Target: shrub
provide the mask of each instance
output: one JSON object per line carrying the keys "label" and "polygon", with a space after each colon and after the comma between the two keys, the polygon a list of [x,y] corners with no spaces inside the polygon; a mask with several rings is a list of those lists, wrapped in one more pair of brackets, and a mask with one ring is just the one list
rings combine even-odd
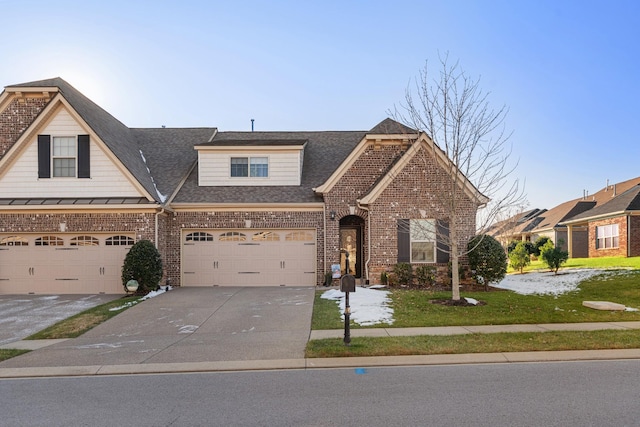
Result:
{"label": "shrub", "polygon": [[386,271],[383,271],[380,276],[380,281],[382,285],[387,286],[389,282],[389,280],[388,275]]}
{"label": "shrub", "polygon": [[562,264],[568,260],[568,251],[564,251],[559,247],[562,243],[561,239],[559,242],[559,246],[557,247],[554,246],[552,241],[548,240],[541,248],[541,258],[549,268],[551,270],[556,274]]}
{"label": "shrub", "polygon": [[139,283],[138,293],[145,293],[158,289],[158,285],[162,277],[162,262],[161,257],[158,251],[151,241],[147,240],[140,240],[133,245],[125,257],[121,276],[123,285],[126,290],[126,283],[130,280],[135,280]]}
{"label": "shrub", "polygon": [[433,286],[435,281],[436,266],[426,265],[423,264],[416,267],[415,274],[416,279],[419,285],[424,286]]}
{"label": "shrub", "polygon": [[539,236],[534,243],[534,250],[533,255],[537,256],[538,258],[541,254],[541,249],[549,240],[550,242],[550,238],[546,236]]}
{"label": "shrub", "polygon": [[522,244],[529,255],[535,255],[535,253],[536,249],[534,244],[528,241],[522,241],[514,240],[509,243],[509,244],[507,248],[507,253],[509,254],[516,248],[518,244]]}
{"label": "shrub", "polygon": [[467,247],[469,254],[468,256],[470,267],[473,273],[473,277],[478,284],[484,284],[486,290],[490,283],[494,283],[498,282],[504,278],[506,274],[507,264],[507,258],[504,249],[496,239],[488,235],[479,235],[470,240]]}
{"label": "shrub", "polygon": [[393,271],[398,285],[406,285],[410,286],[413,282],[413,271],[411,265],[408,263],[399,263],[394,266]]}
{"label": "shrub", "polygon": [[529,265],[530,261],[530,257],[525,245],[524,242],[519,242],[513,250],[509,254],[509,259],[511,267],[518,270],[522,273],[525,266]]}

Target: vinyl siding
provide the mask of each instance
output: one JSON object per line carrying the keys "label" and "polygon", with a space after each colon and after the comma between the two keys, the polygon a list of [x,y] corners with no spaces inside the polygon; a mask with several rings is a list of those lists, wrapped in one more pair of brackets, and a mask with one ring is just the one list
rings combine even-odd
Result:
{"label": "vinyl siding", "polygon": [[[91,179],[65,178],[50,178],[38,179],[38,150],[37,137],[34,137],[26,149],[14,163],[4,176],[0,177],[0,193],[3,198],[11,198],[84,197],[138,197],[143,196],[127,179],[98,146],[94,140],[90,141]],[[47,126],[39,133],[54,136],[75,136],[88,133],[86,129],[82,128],[65,109],[61,109]]]}
{"label": "vinyl siding", "polygon": [[[276,152],[272,151],[266,152],[203,152],[199,151],[199,186],[267,186],[300,185],[301,169],[301,151],[292,151]],[[269,176],[265,178],[235,177],[230,177],[230,161],[232,157],[268,157]]]}

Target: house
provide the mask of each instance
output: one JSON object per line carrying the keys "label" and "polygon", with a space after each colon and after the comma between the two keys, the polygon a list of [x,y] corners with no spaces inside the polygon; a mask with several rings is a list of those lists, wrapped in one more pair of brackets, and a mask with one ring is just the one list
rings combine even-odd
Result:
{"label": "house", "polygon": [[547,237],[556,245],[569,252],[571,258],[579,258],[596,256],[591,247],[593,240],[590,236],[589,223],[583,219],[590,218],[595,209],[611,202],[629,190],[634,188],[640,184],[640,176],[611,185],[607,182],[606,186],[592,195],[585,192],[582,197],[565,202],[548,210],[542,210],[536,209],[516,215],[492,227],[490,233],[504,245],[513,240],[534,241],[541,237]]}
{"label": "house", "polygon": [[[431,264],[446,272],[448,258],[439,234],[424,229],[449,226],[441,206],[432,199],[447,181],[449,160],[427,136],[387,118],[369,131],[271,132],[223,132],[214,127],[190,128],[129,128],[64,81],[57,78],[7,86],[0,96],[0,293],[122,293],[121,266],[127,251],[138,239],[152,240],[163,257],[165,282],[183,286],[282,286],[322,284],[326,273],[335,263],[358,278],[372,283],[399,261]],[[461,185],[459,244],[464,245],[475,233],[475,214],[488,200],[464,179]]]}
{"label": "house", "polygon": [[[588,211],[572,217],[561,224],[571,230],[579,227],[587,229],[588,237],[587,245],[588,257],[618,256],[629,257],[640,256],[640,185],[636,185],[603,204],[599,205]],[[569,240],[570,253],[575,245]]]}

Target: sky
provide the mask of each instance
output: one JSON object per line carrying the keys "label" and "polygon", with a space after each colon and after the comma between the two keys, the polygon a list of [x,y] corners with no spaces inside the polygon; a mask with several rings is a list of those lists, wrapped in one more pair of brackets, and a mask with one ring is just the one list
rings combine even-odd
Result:
{"label": "sky", "polygon": [[426,63],[436,64],[440,55],[447,54],[470,76],[478,79],[493,108],[507,107],[506,129],[511,132],[512,164],[518,166],[510,178],[523,180],[530,208],[548,208],[603,188],[607,181],[615,183],[639,176],[640,145],[635,136],[640,110],[638,77],[640,69],[640,3],[632,0],[502,0],[288,1],[138,1],[0,0],[3,34],[0,40],[0,87],[60,76],[129,127],[216,127],[222,131],[249,131],[253,118],[255,130],[370,130],[403,101],[405,91]]}

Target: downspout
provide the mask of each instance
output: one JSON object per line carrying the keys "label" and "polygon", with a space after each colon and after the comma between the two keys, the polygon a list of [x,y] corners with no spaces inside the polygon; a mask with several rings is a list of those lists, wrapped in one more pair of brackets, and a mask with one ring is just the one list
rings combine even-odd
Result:
{"label": "downspout", "polygon": [[323,283],[324,285],[324,276],[328,270],[327,269],[327,236],[326,207],[326,203],[323,203],[323,258],[323,267],[324,271],[322,273]]}
{"label": "downspout", "polygon": [[163,206],[160,211],[155,214],[155,246],[159,251],[158,238],[159,232],[159,228],[158,224],[159,216],[165,212],[165,210]]}
{"label": "downspout", "polygon": [[632,240],[631,231],[631,214],[627,215],[627,257],[631,257],[631,244]]}
{"label": "downspout", "polygon": [[369,265],[371,258],[371,213],[369,208],[365,208],[364,206],[360,204],[360,200],[355,200],[359,208],[367,212],[367,259],[365,263],[365,280],[370,283],[369,280]]}

